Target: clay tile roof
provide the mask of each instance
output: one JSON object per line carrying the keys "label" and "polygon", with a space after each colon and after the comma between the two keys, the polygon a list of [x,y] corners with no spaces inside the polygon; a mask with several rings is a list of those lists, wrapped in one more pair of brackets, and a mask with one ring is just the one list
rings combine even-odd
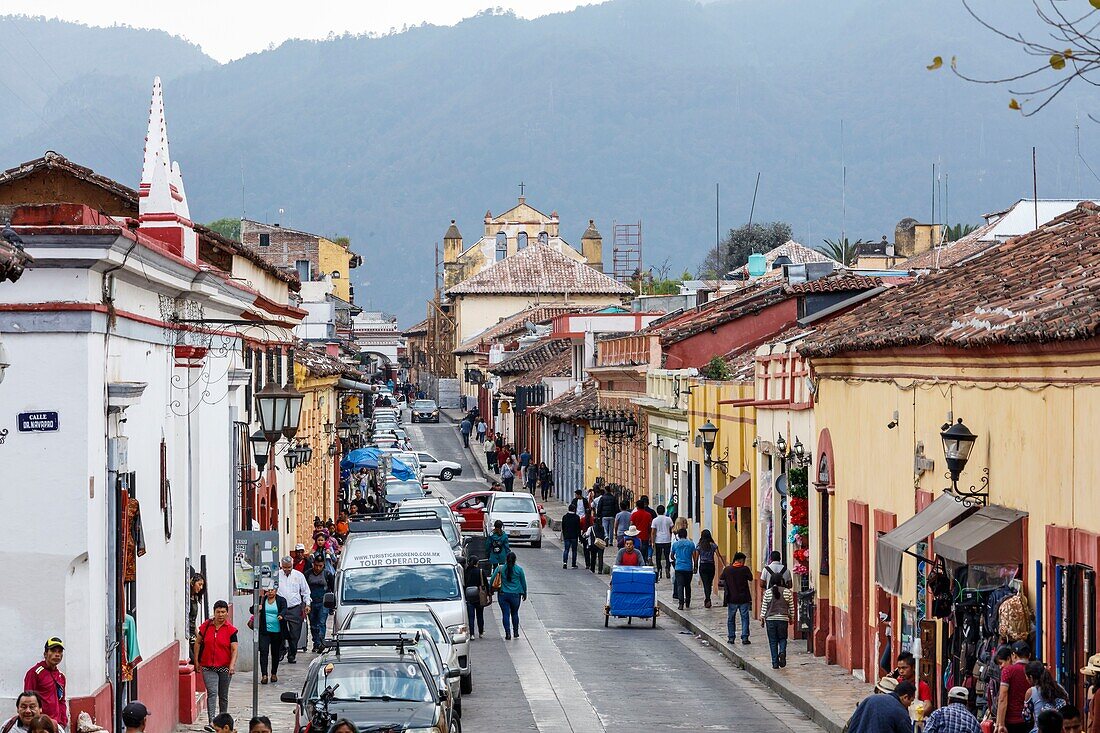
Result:
{"label": "clay tile roof", "polygon": [[572,374],[572,349],[565,349],[513,380],[509,386],[513,387],[520,386],[533,386],[541,383],[544,378],[567,377]]}
{"label": "clay tile roof", "polygon": [[764,253],[766,261],[771,265],[774,260],[782,256],[789,258],[793,264],[803,264],[809,262],[834,262],[837,266],[841,264],[826,255],[793,240],[788,240],[787,242],[769,251]]}
{"label": "clay tile roof", "polygon": [[304,367],[311,376],[320,377],[346,375],[356,378],[362,378],[361,374],[353,367],[345,363],[339,358],[330,356],[324,351],[313,347],[299,340],[295,354],[295,361]]}
{"label": "clay tile roof", "polygon": [[571,349],[569,339],[546,339],[526,348],[490,367],[489,371],[500,376],[507,376],[525,373],[535,369],[549,360]]}
{"label": "clay tile roof", "polygon": [[0,184],[26,177],[41,169],[53,169],[62,170],[76,178],[96,185],[123,200],[131,206],[135,215],[138,208],[138,192],[114,180],[96,173],[92,169],[76,164],[62,155],[53,151],[47,151],[43,156],[14,167],[0,173]]}
{"label": "clay tile roof", "polygon": [[1056,342],[1091,338],[1100,333],[1100,206],[1087,201],[1034,231],[1001,244],[983,256],[924,277],[907,286],[893,288],[877,298],[830,321],[799,348],[805,356],[822,357],[840,353],[936,344],[964,349],[1000,344]]}
{"label": "clay tile roof", "polygon": [[634,295],[632,290],[614,279],[558,252],[552,246],[536,243],[496,263],[470,278],[448,289],[447,295],[484,294],[547,294],[554,293],[583,294]]}
{"label": "clay tile roof", "polygon": [[548,303],[529,307],[510,316],[503,318],[492,326],[462,342],[453,352],[458,355],[487,352],[491,344],[523,333],[526,329],[526,322],[537,324],[547,323],[557,316],[569,313],[583,312],[587,309],[563,303]]}
{"label": "clay tile roof", "polygon": [[583,419],[587,412],[598,407],[598,395],[594,381],[588,380],[582,383],[579,393],[571,390],[539,408],[538,412],[552,419],[560,421],[573,421]]}
{"label": "clay tile roof", "polygon": [[999,242],[980,238],[982,230],[993,225],[985,225],[977,230],[954,242],[930,249],[899,264],[899,268],[909,270],[917,270],[940,269],[953,266],[961,262],[975,257],[996,246]]}
{"label": "clay tile roof", "polygon": [[428,320],[427,318],[414,325],[402,332],[402,336],[413,336],[426,334],[428,330]]}
{"label": "clay tile roof", "polygon": [[265,259],[254,249],[249,245],[223,236],[203,225],[193,223],[193,228],[199,237],[220,245],[247,259],[263,271],[289,284],[291,290],[300,291],[300,280],[296,272],[276,267]]}
{"label": "clay tile roof", "polygon": [[859,275],[846,275],[838,277],[829,277],[807,282],[799,283],[788,286],[788,291],[795,294],[839,292],[853,290],[867,290],[884,285],[883,278]]}

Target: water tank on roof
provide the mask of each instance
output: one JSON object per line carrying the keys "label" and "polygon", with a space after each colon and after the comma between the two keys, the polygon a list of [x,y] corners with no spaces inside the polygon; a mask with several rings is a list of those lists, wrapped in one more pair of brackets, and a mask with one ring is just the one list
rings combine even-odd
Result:
{"label": "water tank on roof", "polygon": [[767,264],[765,256],[759,253],[755,253],[749,256],[747,265],[749,275],[753,277],[758,277],[763,275],[767,270]]}

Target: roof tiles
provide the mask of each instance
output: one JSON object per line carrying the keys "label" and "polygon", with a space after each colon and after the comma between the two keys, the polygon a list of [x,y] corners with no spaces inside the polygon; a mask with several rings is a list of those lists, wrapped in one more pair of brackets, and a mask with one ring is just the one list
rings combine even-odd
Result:
{"label": "roof tiles", "polygon": [[472,277],[448,289],[447,295],[504,294],[583,294],[633,295],[633,291],[612,278],[582,263],[565,256],[548,245],[535,243],[522,250],[499,261]]}

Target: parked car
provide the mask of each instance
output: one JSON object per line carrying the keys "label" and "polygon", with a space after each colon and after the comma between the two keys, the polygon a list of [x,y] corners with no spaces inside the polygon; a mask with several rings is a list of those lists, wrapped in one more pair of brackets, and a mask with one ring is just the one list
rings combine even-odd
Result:
{"label": "parked car", "polygon": [[463,553],[460,528],[462,521],[462,517],[456,517],[447,504],[437,497],[428,496],[421,498],[413,498],[402,500],[395,510],[395,518],[417,517],[426,514],[439,517],[441,521],[443,534],[448,540],[457,557],[461,557]]}
{"label": "parked car", "polygon": [[[462,518],[461,528],[464,533],[486,534],[485,509],[491,495],[501,492],[489,490],[482,490],[464,494],[450,502],[450,506],[455,515]],[[539,513],[541,526],[545,528],[548,524],[548,517],[542,504],[537,503],[536,506]]]}
{"label": "parked car", "polygon": [[454,476],[461,475],[462,471],[461,465],[457,462],[437,459],[432,454],[418,451],[416,454],[423,471],[424,477],[437,477],[444,481],[450,481]]}
{"label": "parked car", "polygon": [[450,733],[460,730],[458,710],[453,707],[451,695],[441,688],[418,651],[412,645],[396,647],[365,646],[361,648],[347,644],[338,649],[327,650],[311,661],[302,693],[284,692],[279,699],[296,705],[294,733],[308,733],[313,730],[315,720],[328,717],[326,727],[339,718],[348,718],[362,731],[437,731]]}
{"label": "parked car", "polygon": [[541,547],[542,535],[542,516],[532,496],[523,493],[501,492],[490,492],[485,512],[483,530],[487,535],[497,520],[501,520],[511,542],[529,542],[533,548]]}
{"label": "parked car", "polygon": [[411,418],[412,422],[439,422],[439,408],[437,403],[432,400],[414,400],[411,404]]}

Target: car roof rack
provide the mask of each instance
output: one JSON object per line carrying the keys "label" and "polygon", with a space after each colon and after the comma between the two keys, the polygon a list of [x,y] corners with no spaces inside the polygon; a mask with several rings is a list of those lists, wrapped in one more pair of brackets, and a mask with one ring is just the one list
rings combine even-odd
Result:
{"label": "car roof rack", "polygon": [[372,647],[395,647],[402,654],[416,651],[415,647],[420,642],[423,632],[419,630],[398,630],[382,628],[377,630],[340,630],[332,637],[326,638],[324,642],[326,649],[333,649],[339,658],[343,649],[363,648]]}
{"label": "car roof rack", "polygon": [[358,517],[365,517],[374,521],[350,521],[349,526],[349,534],[366,533],[401,532],[415,530],[442,530],[442,519],[433,512],[411,510],[413,511],[406,512],[406,517],[397,518],[390,513],[367,515],[358,515]]}

